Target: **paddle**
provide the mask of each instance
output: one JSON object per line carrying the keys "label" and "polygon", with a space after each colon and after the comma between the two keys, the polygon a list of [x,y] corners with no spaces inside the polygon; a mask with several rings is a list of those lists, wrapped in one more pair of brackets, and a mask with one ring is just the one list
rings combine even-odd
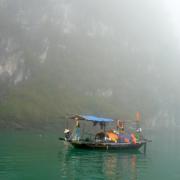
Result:
{"label": "paddle", "polygon": [[152,140],[144,139],[146,142],[152,142]]}
{"label": "paddle", "polygon": [[65,141],[65,138],[59,137],[59,140]]}

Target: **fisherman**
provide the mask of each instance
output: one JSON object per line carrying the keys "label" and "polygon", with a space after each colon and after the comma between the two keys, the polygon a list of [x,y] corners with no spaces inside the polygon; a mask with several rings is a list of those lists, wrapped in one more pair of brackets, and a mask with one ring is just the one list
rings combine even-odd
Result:
{"label": "fisherman", "polygon": [[76,127],[75,136],[75,140],[79,141],[80,139],[80,123],[78,118],[77,117],[75,118],[76,122]]}
{"label": "fisherman", "polygon": [[71,131],[69,129],[65,129],[64,132],[66,142],[68,140],[69,140],[71,135]]}
{"label": "fisherman", "polygon": [[121,132],[119,133],[124,133],[125,132],[124,127],[124,122],[120,121],[122,120],[117,120],[117,131]]}
{"label": "fisherman", "polygon": [[141,127],[140,127],[136,129],[136,133],[135,133],[137,141],[139,141],[143,139],[142,131]]}

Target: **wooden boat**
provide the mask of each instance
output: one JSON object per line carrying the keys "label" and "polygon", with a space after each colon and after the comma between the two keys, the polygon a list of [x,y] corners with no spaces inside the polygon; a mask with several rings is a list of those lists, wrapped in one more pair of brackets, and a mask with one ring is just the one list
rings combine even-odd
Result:
{"label": "wooden boat", "polygon": [[71,143],[75,148],[88,149],[103,149],[110,150],[108,149],[117,150],[121,150],[128,149],[137,150],[143,146],[143,145],[145,146],[146,145],[146,141],[142,141],[135,144],[129,143],[123,143],[107,142],[93,142],[77,141],[70,141],[70,145]]}
{"label": "wooden boat", "polygon": [[[137,141],[133,142],[132,140],[127,142],[121,142],[118,140],[113,140],[113,137],[111,140],[108,136],[108,132],[110,132],[105,129],[107,123],[109,123],[113,122],[113,119],[96,117],[97,116],[88,116],[76,115],[71,117],[71,119],[73,119],[77,121],[82,120],[89,121],[97,124],[98,122],[103,130],[103,132],[97,133],[92,140],[87,138],[85,139],[78,138],[80,139],[74,138],[74,134],[70,134],[68,130],[66,129],[64,131],[68,133],[68,137],[66,133],[65,134],[65,138],[60,138],[58,139],[63,140],[69,142],[72,146],[76,148],[87,149],[93,149],[116,150],[137,150],[141,148],[143,145],[144,149],[144,153],[146,150],[146,144],[149,141],[141,137],[142,138]],[[118,136],[118,134],[117,132],[113,134]]]}

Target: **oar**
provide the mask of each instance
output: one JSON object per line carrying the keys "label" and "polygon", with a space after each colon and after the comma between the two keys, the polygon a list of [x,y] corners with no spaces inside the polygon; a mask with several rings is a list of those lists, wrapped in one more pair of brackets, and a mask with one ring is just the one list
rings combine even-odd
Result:
{"label": "oar", "polygon": [[144,139],[146,142],[152,142],[152,140]]}
{"label": "oar", "polygon": [[65,138],[59,137],[59,140],[65,141]]}
{"label": "oar", "polygon": [[152,142],[152,140],[144,139],[145,143],[144,144],[144,154],[146,154],[147,144],[148,142]]}
{"label": "oar", "polygon": [[72,142],[72,140],[71,139],[67,139],[60,137],[59,136],[59,140],[63,141]]}

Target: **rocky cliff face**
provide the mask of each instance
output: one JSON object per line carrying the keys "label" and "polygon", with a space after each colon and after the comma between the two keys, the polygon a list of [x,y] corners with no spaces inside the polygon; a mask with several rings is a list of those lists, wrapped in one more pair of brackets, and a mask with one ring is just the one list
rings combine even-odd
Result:
{"label": "rocky cliff face", "polygon": [[[178,67],[180,64],[178,61],[179,57],[178,42],[171,24],[171,20],[167,14],[163,1],[141,2],[112,2],[85,0],[72,1],[58,0],[34,0],[30,1],[18,0],[0,0],[0,90],[1,108],[0,113],[1,117],[5,118],[11,109],[14,119],[23,119],[28,116],[35,119],[43,119],[45,115],[43,114],[44,110],[51,109],[46,115],[46,117],[55,114],[61,115],[68,112],[96,113],[100,112],[106,115],[111,115],[110,111],[118,116],[133,118],[135,111],[142,111],[145,117],[153,120],[147,122],[148,126],[155,124],[161,125],[159,119],[166,117],[166,119],[172,119],[172,125],[178,123],[174,120],[179,117],[178,107],[180,106],[179,101],[179,72]],[[44,106],[55,99],[57,100],[54,105]],[[31,107],[35,106],[37,111]],[[65,101],[72,101],[69,104]],[[86,104],[91,101],[90,105]],[[61,109],[56,108],[58,105]]]}

